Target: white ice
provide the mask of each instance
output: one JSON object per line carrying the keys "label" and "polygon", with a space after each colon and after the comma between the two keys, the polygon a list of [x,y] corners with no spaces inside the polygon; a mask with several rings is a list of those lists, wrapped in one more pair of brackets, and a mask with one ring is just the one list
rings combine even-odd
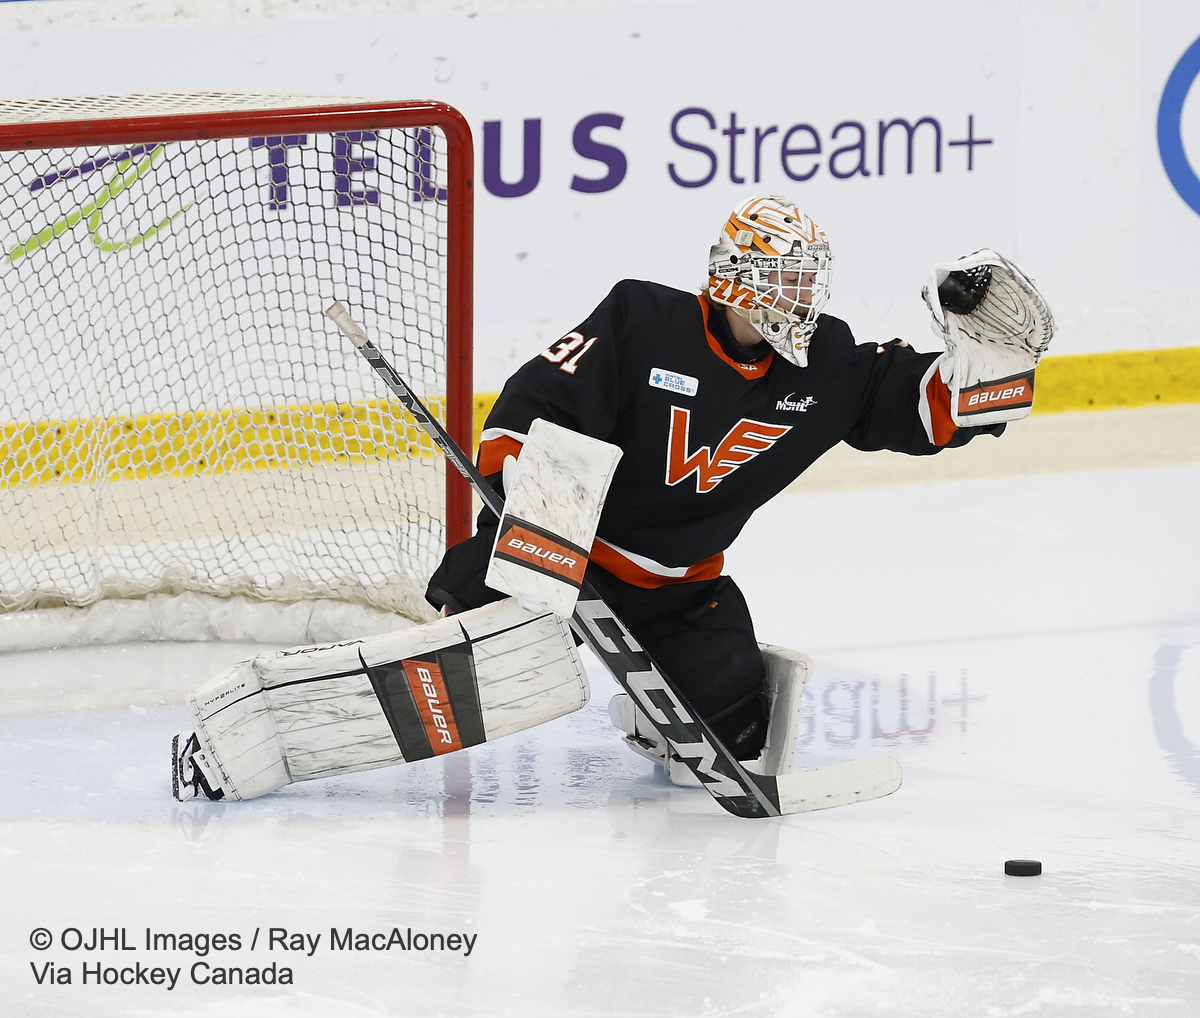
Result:
{"label": "white ice", "polygon": [[[819,665],[807,696],[800,762],[807,765],[889,751],[905,766],[905,786],[886,799],[792,818],[751,821],[724,815],[703,790],[673,788],[621,744],[604,711],[614,686],[593,661],[591,705],[555,723],[439,760],[291,787],[255,802],[172,804],[168,786],[168,740],[186,721],[178,694],[252,648],[196,644],[148,645],[5,656],[0,725],[0,855],[4,864],[0,1007],[4,1015],[457,1016],[982,1016],[1200,1015],[1200,465],[884,487],[782,496],[758,514],[727,560],[755,612],[761,639],[808,651]],[[472,952],[330,951],[330,929],[476,935]],[[195,965],[291,967],[292,986],[199,986],[188,975]],[[80,985],[83,966],[132,970],[136,963],[182,969],[177,987]],[[143,951],[145,931],[242,935],[240,952]],[[62,931],[118,927],[137,951],[64,950]],[[270,928],[321,936],[315,954],[266,948]],[[1042,877],[1004,877],[1008,858],[1041,859]],[[36,983],[47,962],[72,970],[72,986]],[[38,926],[56,939],[44,953],[29,946]]]}

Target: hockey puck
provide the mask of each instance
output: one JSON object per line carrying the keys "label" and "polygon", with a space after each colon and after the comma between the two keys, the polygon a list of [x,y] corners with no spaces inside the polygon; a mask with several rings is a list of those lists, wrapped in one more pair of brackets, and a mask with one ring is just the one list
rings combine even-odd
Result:
{"label": "hockey puck", "polygon": [[1039,860],[1015,859],[1004,862],[1004,874],[1011,876],[1036,876],[1042,874],[1042,865]]}

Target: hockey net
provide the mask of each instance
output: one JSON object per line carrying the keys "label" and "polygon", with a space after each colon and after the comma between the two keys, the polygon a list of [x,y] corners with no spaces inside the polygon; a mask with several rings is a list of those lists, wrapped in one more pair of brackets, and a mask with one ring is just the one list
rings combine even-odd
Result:
{"label": "hockey net", "polygon": [[26,622],[50,609],[68,609],[77,620],[93,605],[177,597],[227,606],[243,631],[250,606],[272,604],[275,619],[300,604],[331,603],[418,620],[430,616],[423,589],[446,544],[469,534],[470,497],[416,426],[322,313],[336,299],[347,305],[465,447],[470,445],[470,134],[460,115],[442,104],[210,94],[0,102],[0,325],[5,367],[0,415],[0,647],[38,644]]}

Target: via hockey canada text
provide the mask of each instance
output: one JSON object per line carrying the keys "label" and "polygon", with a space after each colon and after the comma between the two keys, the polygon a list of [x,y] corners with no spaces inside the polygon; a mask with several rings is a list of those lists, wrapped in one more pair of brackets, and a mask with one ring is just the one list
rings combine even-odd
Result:
{"label": "via hockey canada text", "polygon": [[[86,986],[146,986],[174,990],[182,981],[197,985],[292,985],[296,979],[293,965],[286,963],[312,957],[320,951],[452,952],[468,958],[474,950],[478,934],[413,931],[412,927],[372,931],[331,927],[328,934],[299,932],[280,927],[256,928],[248,937],[238,933],[172,933],[151,930],[133,931],[122,927],[81,929],[72,927],[62,930],[58,938],[42,927],[31,933],[30,943],[38,952],[57,946],[68,952],[102,953],[106,956],[75,965],[52,959],[30,962],[32,977],[37,986],[81,985]],[[193,955],[181,964],[156,964],[159,952]],[[144,962],[126,952],[152,955]],[[262,951],[276,957],[261,958]]]}

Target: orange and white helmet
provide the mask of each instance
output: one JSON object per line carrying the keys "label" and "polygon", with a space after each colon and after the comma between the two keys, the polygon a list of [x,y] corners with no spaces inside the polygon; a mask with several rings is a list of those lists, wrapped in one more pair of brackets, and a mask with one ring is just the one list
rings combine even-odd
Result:
{"label": "orange and white helmet", "polygon": [[724,224],[718,242],[711,248],[709,258],[709,299],[727,306],[750,323],[776,351],[789,361],[801,367],[807,366],[807,349],[822,309],[829,298],[834,259],[825,232],[793,203],[780,195],[754,197],[740,204]]}

